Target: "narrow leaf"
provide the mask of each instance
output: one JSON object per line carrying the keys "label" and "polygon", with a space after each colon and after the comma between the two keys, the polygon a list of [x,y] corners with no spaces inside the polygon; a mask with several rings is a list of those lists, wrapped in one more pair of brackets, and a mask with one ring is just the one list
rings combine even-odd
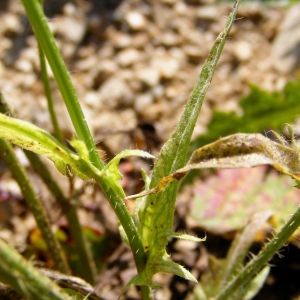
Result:
{"label": "narrow leaf", "polygon": [[180,239],[192,241],[197,242],[201,242],[206,241],[206,237],[202,238],[200,238],[193,236],[181,233],[176,232],[172,232],[170,235],[170,237],[172,237]]}
{"label": "narrow leaf", "polygon": [[57,284],[39,272],[33,267],[31,263],[25,260],[16,250],[12,248],[1,239],[0,240],[0,255],[1,259],[0,270],[0,278],[1,282],[10,285],[14,289],[24,296],[29,299],[54,300],[71,300],[72,298],[62,291],[62,289],[57,286]]}
{"label": "narrow leaf", "polygon": [[232,244],[224,262],[220,275],[214,288],[215,291],[221,289],[224,284],[235,275],[238,274],[239,268],[243,265],[245,258],[252,243],[258,231],[261,230],[263,224],[273,215],[273,211],[262,211],[254,214],[245,227],[242,232],[237,235]]}
{"label": "narrow leaf", "polygon": [[[163,147],[154,166],[150,186],[152,189],[158,185],[161,180],[168,180],[164,183],[164,187],[174,179],[166,176],[185,166],[190,141],[201,107],[202,103],[211,81],[220,55],[225,44],[226,38],[229,33],[236,16],[239,0],[237,0],[226,24],[224,29],[217,38],[202,69],[201,73],[195,86],[190,96],[184,111],[179,122],[170,138]],[[150,280],[154,274],[161,271],[160,264],[164,265],[166,270],[165,259],[165,248],[168,242],[169,233],[172,232],[173,224],[175,202],[178,188],[178,183],[175,182],[161,193],[154,196],[152,192],[146,192],[134,198],[150,195],[141,203],[139,203],[138,210],[136,210],[135,220],[136,224],[140,224],[139,231],[141,235],[145,253],[148,257],[144,273],[146,277]],[[167,269],[172,273],[178,275],[177,271],[171,268]]]}

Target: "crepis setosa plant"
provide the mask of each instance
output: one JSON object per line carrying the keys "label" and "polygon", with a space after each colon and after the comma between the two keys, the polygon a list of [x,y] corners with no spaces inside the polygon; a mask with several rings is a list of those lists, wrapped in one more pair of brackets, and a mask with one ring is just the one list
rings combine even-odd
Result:
{"label": "crepis setosa plant", "polygon": [[[204,239],[173,232],[173,220],[178,181],[184,177],[189,170],[204,168],[229,168],[252,167],[264,164],[270,164],[278,170],[291,176],[298,182],[299,178],[299,150],[294,140],[290,146],[277,134],[278,144],[258,134],[238,134],[223,138],[195,151],[186,165],[186,158],[191,137],[206,92],[212,79],[214,71],[228,35],[235,19],[240,0],[237,0],[226,24],[224,29],[217,38],[188,101],[182,116],[171,137],[162,148],[154,166],[151,179],[143,172],[146,190],[140,194],[126,197],[122,188],[118,182],[121,177],[118,167],[120,159],[130,155],[152,158],[151,154],[138,150],[126,150],[120,153],[106,165],[102,162],[97,164],[99,158],[95,159],[91,154],[95,154],[95,148],[89,149],[90,137],[86,138],[81,130],[77,131],[79,139],[74,139],[71,143],[77,153],[70,150],[59,142],[51,135],[35,126],[23,121],[14,119],[4,115],[0,115],[0,138],[29,150],[45,156],[52,160],[61,173],[68,176],[75,175],[83,179],[95,179],[101,188],[119,218],[122,230],[125,234],[125,240],[132,249],[138,271],[137,275],[128,283],[123,292],[132,285],[139,285],[154,288],[158,286],[152,279],[153,275],[159,272],[165,272],[181,276],[189,280],[196,281],[193,275],[177,263],[171,261],[165,249],[170,237],[180,238],[195,241],[203,241]],[[60,88],[64,89],[64,84],[51,61],[52,57],[49,49],[53,46],[43,40],[41,28],[45,23],[36,23],[30,12],[31,7],[36,8],[37,15],[41,12],[40,8],[31,1],[22,1],[37,35]],[[122,200],[138,198],[134,216],[130,216]],[[147,289],[142,295],[147,299]],[[81,127],[73,121],[75,128]]]}

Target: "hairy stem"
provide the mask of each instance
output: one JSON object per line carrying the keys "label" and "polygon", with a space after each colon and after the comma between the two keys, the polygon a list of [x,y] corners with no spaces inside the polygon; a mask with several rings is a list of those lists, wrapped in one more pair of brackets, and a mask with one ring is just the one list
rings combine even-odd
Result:
{"label": "hairy stem", "polygon": [[57,201],[60,205],[68,221],[69,226],[71,234],[75,244],[79,258],[79,262],[81,266],[80,270],[84,279],[92,284],[95,282],[96,268],[94,260],[91,253],[90,246],[83,231],[83,229],[80,223],[79,218],[76,207],[70,200],[65,197],[61,189],[50,173],[48,169],[36,154],[28,150],[24,150],[25,153],[36,173],[40,175],[43,181],[46,185]]}
{"label": "hairy stem", "polygon": [[24,296],[29,299],[56,300],[71,300],[72,298],[63,292],[55,283],[45,276],[39,272],[15,250],[8,245],[2,240],[0,238],[0,256],[1,260],[0,267],[0,281],[9,285],[18,292]]}
{"label": "hairy stem", "polygon": [[36,194],[25,172],[18,160],[11,145],[7,142],[0,139],[0,149],[1,157],[7,166],[10,170],[13,176],[17,182],[28,205],[35,218],[36,221],[39,228],[42,233],[51,255],[54,260],[57,267],[61,272],[66,273],[70,273],[69,268],[67,262],[59,244],[52,231],[50,223],[48,218],[42,205],[40,200]]}
{"label": "hairy stem", "polygon": [[217,300],[221,300],[230,299],[231,295],[244,285],[248,283],[268,262],[280,249],[287,241],[291,235],[295,232],[300,225],[300,209],[299,207],[293,215],[283,227],[272,239],[259,253],[256,257],[251,260],[239,274],[224,287],[221,291],[214,299]]}

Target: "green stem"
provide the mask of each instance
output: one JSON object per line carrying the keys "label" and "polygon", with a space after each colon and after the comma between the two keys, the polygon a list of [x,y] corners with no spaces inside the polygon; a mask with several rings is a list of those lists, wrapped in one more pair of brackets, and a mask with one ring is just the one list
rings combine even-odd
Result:
{"label": "green stem", "polygon": [[[39,174],[43,181],[55,198],[62,208],[63,212],[65,212],[69,224],[71,235],[75,242],[76,247],[78,251],[79,259],[81,267],[83,278],[92,284],[95,282],[96,271],[96,267],[90,249],[89,244],[84,234],[82,226],[80,224],[79,219],[76,208],[64,195],[61,189],[57,183],[52,176],[48,169],[45,165],[40,159],[38,155],[30,151],[23,149],[24,152],[31,164],[36,173]],[[1,92],[0,93],[0,112],[6,114],[11,114],[9,109]]]}
{"label": "green stem", "polygon": [[[74,88],[72,84],[67,70],[46,20],[41,6],[36,0],[22,0],[24,6],[28,17],[34,30],[38,40],[43,50],[52,69],[54,75],[67,107],[76,131],[79,138],[84,141],[90,152],[91,157],[90,158],[92,163],[101,170],[104,166],[103,162],[101,162],[83,114]],[[118,216],[123,227],[128,236],[129,240],[134,240],[132,241],[134,255],[139,263],[139,270],[144,264],[145,258],[142,244],[138,232],[128,211],[122,200],[125,196],[123,191],[112,179],[102,177],[98,183]]]}
{"label": "green stem", "polygon": [[50,84],[50,80],[47,71],[45,57],[40,45],[39,46],[39,55],[41,70],[42,79],[44,87],[46,97],[48,105],[48,108],[50,115],[52,123],[56,138],[63,144],[64,144],[64,138],[61,130],[59,126],[54,107]]}
{"label": "green stem", "polygon": [[[69,75],[52,34],[49,28],[41,6],[39,2],[35,0],[22,0],[25,10],[37,37],[38,41],[42,48],[49,63],[62,95],[79,139],[84,141],[89,152],[91,161],[98,169],[103,169],[104,165],[99,156],[94,142],[82,111],[74,88],[71,82]],[[98,182],[104,193],[118,217],[129,239],[137,267],[139,273],[144,267],[146,258],[140,236],[134,223],[127,209],[122,200],[125,196],[123,190],[118,187],[115,189],[117,185],[111,178],[102,178]]]}
{"label": "green stem", "polygon": [[[146,262],[146,257],[140,235],[135,224],[126,207],[123,201],[125,194],[121,187],[115,181],[108,177],[101,178],[96,178],[96,180],[115,212],[128,238],[129,243],[133,254],[136,266],[139,273],[143,270]],[[141,292],[143,300],[147,300],[151,299],[150,294],[150,288],[147,286],[141,286]]]}
{"label": "green stem", "polygon": [[222,290],[214,299],[217,300],[223,300],[228,299],[240,288],[244,285],[248,283],[269,261],[280,249],[288,240],[291,235],[297,230],[300,225],[300,207],[294,214],[283,227],[263,249],[259,253],[256,257],[251,260],[239,274],[239,275],[227,284]]}
{"label": "green stem", "polygon": [[62,208],[63,211],[66,215],[70,229],[71,235],[75,243],[79,258],[79,262],[81,266],[81,270],[83,278],[90,283],[94,285],[96,273],[96,267],[91,253],[90,246],[83,231],[83,229],[79,221],[76,206],[71,203],[70,200],[65,197],[62,191],[44,164],[40,159],[39,156],[32,152],[24,149],[24,152],[29,160],[36,173],[39,174],[51,193],[52,193]]}
{"label": "green stem", "polygon": [[114,210],[120,222],[121,223],[128,238],[129,243],[133,252],[134,257],[138,271],[140,273],[143,269],[145,264],[146,258],[140,236],[134,223],[132,218],[128,212],[123,200],[125,197],[125,193],[117,182],[111,178],[104,176],[103,177],[95,178],[100,187]]}
{"label": "green stem", "polygon": [[28,205],[30,209],[34,216],[38,226],[41,231],[49,249],[48,249],[52,256],[56,264],[58,270],[64,273],[69,273],[69,268],[60,246],[51,229],[50,223],[42,205],[33,188],[24,170],[20,164],[17,158],[11,145],[5,141],[0,140],[0,151],[2,159],[10,170],[13,176],[17,182]]}
{"label": "green stem", "polygon": [[[54,107],[54,102],[52,96],[50,85],[50,80],[48,75],[45,57],[42,49],[40,45],[38,43],[39,57],[41,70],[41,74],[43,83],[49,111],[56,138],[63,144],[65,144],[64,142],[64,138],[57,119]],[[43,0],[40,0],[40,3],[42,7],[43,5]]]}
{"label": "green stem", "polygon": [[2,240],[0,238],[0,278],[1,282],[5,283],[9,285],[18,292],[24,296],[29,299],[58,300],[70,300],[73,299],[63,292],[55,283],[45,276],[39,272],[15,250],[8,245]]}
{"label": "green stem", "polygon": [[28,17],[37,37],[38,42],[42,49],[49,63],[67,108],[78,138],[83,141],[89,151],[91,163],[101,170],[104,166],[104,164],[101,160],[84,116],[75,90],[72,83],[69,75],[54,38],[49,28],[40,2],[35,0],[22,0],[24,6]]}

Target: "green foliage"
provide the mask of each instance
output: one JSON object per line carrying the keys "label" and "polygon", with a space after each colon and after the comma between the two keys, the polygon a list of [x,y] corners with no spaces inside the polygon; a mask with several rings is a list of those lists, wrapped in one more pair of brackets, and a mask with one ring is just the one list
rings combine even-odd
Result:
{"label": "green foliage", "polygon": [[[224,259],[215,258],[210,255],[209,264],[209,268],[202,274],[201,283],[196,288],[194,292],[194,300],[204,300],[209,299],[214,296],[217,292],[222,290],[224,283],[236,275],[240,270],[243,265],[249,249],[256,235],[260,230],[262,225],[269,219],[272,214],[270,210],[255,213],[245,226],[241,232],[237,235],[232,243],[227,255]],[[250,285],[245,289],[241,289],[236,293],[231,295],[231,300],[246,299],[251,299],[249,295],[255,295],[265,280],[270,268],[268,265],[267,269],[262,272],[262,274],[253,279]]]}
{"label": "green foliage", "polygon": [[292,123],[296,117],[296,112],[300,110],[300,104],[299,100],[300,96],[300,81],[288,82],[281,92],[267,92],[253,85],[250,86],[250,91],[249,95],[241,99],[240,105],[244,113],[240,116],[235,113],[228,113],[219,111],[215,111],[207,129],[207,134],[197,137],[191,144],[191,151],[203,146],[221,137],[238,132],[249,133],[268,131],[269,129],[280,131],[283,123]]}
{"label": "green foliage", "polygon": [[[133,285],[145,285],[153,287],[158,286],[152,280],[153,275],[159,272],[164,272],[177,275],[189,280],[196,281],[193,275],[178,264],[170,261],[165,249],[168,243],[168,238],[173,237],[201,241],[201,239],[184,235],[173,233],[173,223],[175,204],[178,186],[178,182],[173,182],[164,189],[161,193],[153,195],[150,193],[138,207],[139,209],[135,211],[135,220],[139,225],[138,229],[142,240],[147,259],[144,270],[141,272],[128,283],[127,288]],[[149,188],[155,188],[161,179],[185,165],[190,141],[201,107],[206,92],[212,79],[218,60],[220,56],[226,40],[236,16],[239,1],[237,1],[232,12],[228,18],[225,27],[216,40],[203,67],[197,82],[192,92],[179,122],[170,138],[165,144],[161,150],[154,166]]]}

